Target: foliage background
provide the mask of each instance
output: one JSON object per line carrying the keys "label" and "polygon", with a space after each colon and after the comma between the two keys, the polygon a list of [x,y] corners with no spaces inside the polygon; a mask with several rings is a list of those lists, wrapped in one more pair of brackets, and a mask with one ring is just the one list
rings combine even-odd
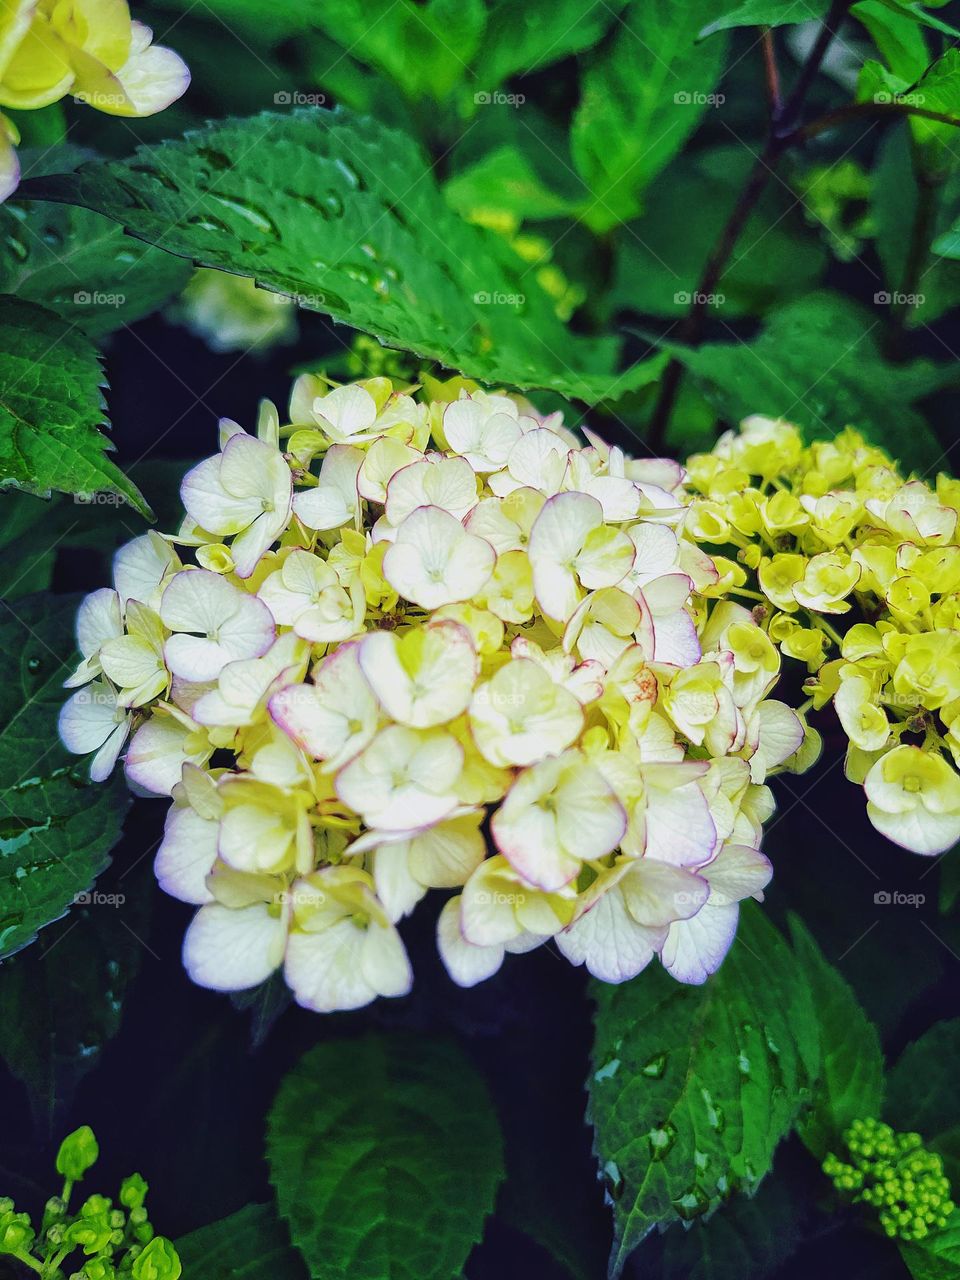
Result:
{"label": "foliage background", "polygon": [[[353,331],[323,313],[324,308],[398,341],[406,294],[386,276],[399,310],[384,307],[379,272],[393,264],[450,310],[449,333],[420,322],[406,345],[487,378],[549,388],[533,397],[544,409],[565,401],[574,421],[596,400],[589,419],[611,439],[638,453],[662,428],[660,380],[669,353],[688,367],[664,441],[681,456],[748,411],[782,413],[822,436],[853,420],[918,470],[956,469],[960,277],[948,234],[959,214],[960,133],[887,115],[852,119],[783,157],[746,225],[716,294],[691,329],[690,303],[722,224],[768,141],[769,113],[757,26],[737,26],[694,45],[692,35],[731,8],[709,0],[529,5],[465,3],[395,4],[161,0],[136,11],[190,62],[195,82],[185,100],[151,121],[108,120],[69,106],[22,119],[36,194],[43,174],[71,170],[87,148],[118,157],[214,120],[271,113],[231,158],[269,181],[258,203],[296,239],[331,223],[271,200],[270,176],[293,109],[308,113],[338,104],[375,118],[364,162],[411,213],[388,261],[381,246],[335,289],[328,272],[270,248],[263,272],[302,300],[297,343],[265,354],[216,354],[155,311],[185,278],[176,261],[123,236],[101,216],[67,205],[27,202],[3,211],[3,289],[50,308],[102,345],[109,381],[106,399],[117,466],[137,484],[165,528],[176,521],[178,475],[211,447],[219,415],[249,423],[261,395],[285,402],[292,369],[308,364],[344,371]],[[473,992],[452,987],[433,952],[430,921],[416,916],[410,945],[418,984],[406,1001],[324,1019],[282,1008],[272,990],[258,994],[248,1015],[186,981],[178,959],[185,909],[154,892],[149,865],[162,831],[163,805],[136,803],[97,891],[126,901],[78,906],[0,970],[2,1188],[25,1201],[39,1197],[60,1134],[88,1122],[100,1136],[105,1184],[138,1167],[151,1183],[152,1220],[176,1238],[273,1196],[263,1152],[267,1109],[302,1053],[374,1029],[384,1034],[452,1036],[485,1077],[497,1111],[466,1113],[451,1143],[451,1160],[498,1163],[491,1126],[502,1132],[507,1176],[467,1276],[602,1276],[610,1244],[609,1196],[623,1198],[617,1164],[597,1180],[582,1083],[606,1064],[593,1058],[592,998],[584,979],[545,948]],[[895,850],[872,830],[842,776],[842,737],[827,730],[827,752],[812,775],[777,781],[779,809],[765,836],[776,874],[764,909],[783,930],[795,911],[879,1028],[888,1064],[921,1037],[888,1089],[891,1122],[919,1126],[955,1155],[956,1102],[944,1064],[955,1060],[956,1023],[923,1035],[954,1013],[960,934],[953,909],[960,882],[949,860],[930,863]],[[815,1163],[793,1135],[754,1200],[732,1203],[706,1224],[650,1238],[627,1265],[635,1276],[906,1276],[908,1262],[831,1203]],[[3,494],[4,652],[24,662],[23,592],[92,590],[107,581],[110,551],[146,526],[130,506]],[[804,120],[852,101],[858,75],[874,95],[908,92],[952,37],[920,29],[879,0],[861,0],[808,94]],[[44,190],[113,212],[130,226],[163,194],[162,161],[133,180],[145,210],[101,171]],[[278,1276],[306,1274],[275,1222],[253,1217],[230,1227],[230,1240],[253,1257],[268,1240]],[[175,249],[234,268],[243,211],[221,210],[231,237],[195,225]],[[653,974],[636,981],[628,1021],[649,1023],[648,1063],[660,1055]],[[783,80],[794,81],[812,33],[793,24],[775,34]],[[818,17],[827,6],[746,3],[748,21]],[[441,250],[430,222],[448,213],[484,220],[483,233],[452,219],[459,241]],[[52,648],[63,652],[74,601],[63,598],[49,623]],[[929,90],[941,112],[960,114],[960,90],[949,77]],[[552,261],[524,260],[509,244],[518,234],[540,238]],[[130,305],[96,309],[76,294],[124,291]],[[475,303],[506,283],[525,303]],[[931,1080],[922,1115],[909,1081]],[[960,21],[954,4],[928,10],[945,23]],[[919,907],[882,901],[891,894],[923,896]],[[448,269],[434,282],[429,265],[441,257]],[[21,829],[3,829],[4,856]],[[23,310],[7,323],[24,333]]]}

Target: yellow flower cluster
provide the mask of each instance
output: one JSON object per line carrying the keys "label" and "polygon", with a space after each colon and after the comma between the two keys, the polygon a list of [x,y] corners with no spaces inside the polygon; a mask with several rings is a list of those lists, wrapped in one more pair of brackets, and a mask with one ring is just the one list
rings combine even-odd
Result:
{"label": "yellow flower cluster", "polygon": [[811,706],[819,709],[831,700],[848,739],[847,777],[865,786],[869,818],[879,831],[904,847],[922,854],[942,853],[960,839],[960,549],[960,483],[941,474],[934,485],[917,478],[906,482],[889,456],[849,427],[832,440],[804,445],[796,426],[757,416],[722,438],[712,452],[689,459],[687,486],[696,495],[686,527],[690,537],[720,550],[721,583],[711,590],[757,602],[755,615],[781,652],[808,665]]}
{"label": "yellow flower cluster", "polygon": [[116,555],[113,587],[89,595],[77,618],[81,661],[59,723],[67,747],[92,756],[91,776],[105,778],[125,747],[125,773],[139,790],[173,797],[155,870],[164,889],[199,908],[185,938],[184,963],[195,981],[218,990],[252,987],[280,968],[300,1004],[318,1010],[350,1008],[409,989],[410,969],[397,926],[432,888],[449,892],[436,924],[439,950],[453,979],[466,987],[496,972],[506,956],[552,941],[563,955],[606,981],[630,979],[656,957],[679,981],[701,982],[720,964],[734,937],[741,898],[760,897],[772,871],[759,849],[762,824],[774,807],[766,778],[792,762],[805,737],[797,715],[768,696],[780,675],[778,650],[745,607],[714,598],[719,576],[711,558],[686,536],[681,467],[665,459],[631,460],[590,433],[584,447],[554,413],[544,419],[525,401],[457,379],[399,388],[383,376],[340,387],[307,373],[295,383],[286,422],[265,402],[255,435],[224,419],[219,452],[189,471],[180,488],[187,516],[177,533],[136,538]]}
{"label": "yellow flower cluster", "polygon": [[[144,117],[162,110],[184,93],[190,81],[189,70],[172,50],[152,45],[152,30],[131,18],[126,0],[4,0],[0,8],[0,106],[28,111],[48,106],[71,94],[77,100],[111,115]],[[14,122],[0,111],[0,203],[18,186],[20,171],[15,148],[20,136]]]}

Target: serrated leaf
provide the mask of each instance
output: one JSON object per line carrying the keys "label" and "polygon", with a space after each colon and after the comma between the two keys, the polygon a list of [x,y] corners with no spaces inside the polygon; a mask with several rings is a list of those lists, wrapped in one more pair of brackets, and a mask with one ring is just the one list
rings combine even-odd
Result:
{"label": "serrated leaf", "polygon": [[200,1228],[177,1240],[176,1245],[185,1277],[206,1280],[265,1280],[310,1280],[303,1261],[290,1242],[288,1233],[273,1204],[250,1204],[228,1217]]}
{"label": "serrated leaf", "polygon": [[874,315],[844,296],[816,292],[771,312],[763,330],[752,342],[708,343],[696,349],[669,347],[687,367],[724,417],[733,423],[752,413],[781,416],[800,425],[809,439],[827,439],[849,424],[861,429],[874,443],[884,446],[909,470],[924,474],[943,464],[943,451],[913,402],[960,380],[956,366],[938,366],[924,359],[896,366],[883,360],[878,344],[882,313]]}
{"label": "serrated leaf", "polygon": [[956,1089],[956,1064],[960,1055],[960,1018],[936,1023],[924,1034],[907,1046],[888,1075],[887,1096],[884,1115],[895,1128],[902,1130],[916,1130],[928,1139],[960,1123],[960,1096]]}
{"label": "serrated leaf", "polygon": [[399,1035],[327,1042],[310,1051],[285,1078],[268,1117],[267,1157],[280,1211],[315,1280],[340,1280],[346,1272],[357,1280],[457,1280],[473,1244],[479,1239],[503,1172],[502,1142],[497,1118],[483,1080],[454,1042]]}
{"label": "serrated leaf", "polygon": [[66,643],[78,601],[74,596],[39,595],[0,605],[0,647],[7,656],[7,676],[0,684],[0,960],[31,943],[41,929],[66,913],[78,894],[87,891],[109,861],[109,852],[118,837],[129,798],[120,777],[107,784],[89,784],[83,764],[59,744],[56,721],[65,695],[61,683],[68,673],[73,643]]}
{"label": "serrated leaf", "polygon": [[67,919],[50,928],[43,945],[28,950],[0,966],[0,1023],[4,1028],[0,1053],[11,1073],[26,1084],[39,1138],[52,1142],[61,1126],[79,1081],[100,1063],[104,1049],[119,1029],[127,992],[139,969],[154,880],[148,871],[146,876],[129,876],[122,882],[124,893],[108,893],[75,907]]}
{"label": "serrated leaf", "polygon": [[818,1070],[818,1041],[812,1001],[785,941],[753,904],[742,912],[737,939],[719,971],[702,987],[683,986],[658,967],[619,987],[593,983],[597,1008],[589,1106],[598,1160],[613,1197],[615,1234],[610,1273],[618,1275],[632,1250],[652,1229],[711,1213],[736,1189],[752,1194],[770,1168],[776,1146],[792,1127]]}
{"label": "serrated leaf", "polygon": [[813,1106],[799,1127],[800,1137],[819,1161],[841,1141],[842,1132],[856,1119],[879,1115],[884,1089],[884,1061],[878,1032],[861,1007],[852,989],[842,976],[826,959],[813,937],[797,916],[790,918],[791,938],[803,978],[808,983],[816,1011],[820,1042],[821,1076],[814,1093]]}
{"label": "serrated leaf", "polygon": [[106,421],[102,387],[105,379],[94,346],[74,325],[34,303],[4,295],[0,299],[0,489],[10,485],[47,497],[52,490],[77,493],[112,492],[122,495],[137,511],[148,512],[139,491],[104,454],[112,446],[99,429]]}
{"label": "serrated leaf", "polygon": [[143,239],[204,265],[253,276],[265,287],[295,296],[300,304],[375,335],[386,344],[404,348],[485,381],[521,387],[543,387],[590,401],[627,393],[656,379],[660,365],[648,360],[619,375],[612,373],[617,342],[576,336],[556,318],[552,302],[502,237],[466,223],[448,206],[421,152],[410,137],[340,109],[271,114],[210,126],[185,140],[140,149],[133,161],[86,165],[74,174],[30,183],[28,194],[80,204],[107,214]]}
{"label": "serrated leaf", "polygon": [[711,96],[723,69],[726,47],[723,41],[700,46],[695,41],[697,28],[714,10],[713,0],[689,0],[682,5],[670,0],[635,0],[623,13],[608,47],[600,52],[582,77],[581,100],[571,124],[571,146],[575,167],[592,192],[580,215],[593,230],[604,231],[636,215],[642,205],[643,191],[685,143],[712,104]]}

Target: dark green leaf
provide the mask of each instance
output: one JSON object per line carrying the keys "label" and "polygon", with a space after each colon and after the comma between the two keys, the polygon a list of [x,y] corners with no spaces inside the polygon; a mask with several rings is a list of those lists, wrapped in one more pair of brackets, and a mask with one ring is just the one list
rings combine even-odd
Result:
{"label": "dark green leaf", "polygon": [[890,70],[909,84],[920,78],[929,62],[929,54],[920,28],[913,18],[890,8],[880,0],[860,0],[851,7],[851,15],[863,24],[869,33]]}
{"label": "dark green leaf", "polygon": [[615,22],[625,0],[531,0],[520,5],[513,0],[495,0],[491,6],[486,33],[474,60],[474,74],[480,89],[488,92],[499,86],[511,75],[531,72],[575,53],[591,48]]}
{"label": "dark green leaf", "polygon": [[960,1095],[956,1087],[956,1068],[960,1055],[960,1019],[938,1022],[905,1049],[888,1076],[887,1097],[884,1113],[890,1124],[901,1130],[915,1130],[928,1139],[960,1123]]}
{"label": "dark green leaf", "polygon": [[250,1204],[229,1217],[200,1228],[177,1240],[176,1246],[187,1280],[264,1280],[308,1280],[308,1273],[300,1256],[290,1243],[288,1232],[272,1204]]}
{"label": "dark green leaf", "polygon": [[449,204],[463,216],[489,210],[511,214],[519,220],[545,220],[571,213],[573,206],[569,200],[547,187],[524,153],[515,146],[507,145],[488,152],[477,163],[454,176],[444,188]]}
{"label": "dark green leaf", "polygon": [[68,919],[51,928],[40,944],[0,966],[0,1023],[4,1028],[1,1053],[11,1073],[27,1085],[39,1134],[52,1142],[79,1081],[99,1063],[106,1045],[118,1031],[128,988],[139,970],[153,881],[148,868],[146,876],[124,878],[115,892],[86,895],[89,901],[74,908]]}
{"label": "dark green leaf", "polygon": [[951,912],[960,894],[960,850],[956,846],[940,862],[940,878],[939,909],[942,914],[947,914]]}
{"label": "dark green leaf", "polygon": [[580,215],[594,230],[603,231],[634,216],[641,208],[643,192],[696,128],[705,112],[722,101],[713,93],[724,64],[726,44],[722,41],[700,46],[695,41],[696,30],[714,9],[713,0],[689,0],[682,5],[670,0],[634,0],[622,16],[609,46],[592,62],[582,79],[582,98],[572,121],[571,144],[575,166],[592,192]]}
{"label": "dark green leaf", "polygon": [[872,212],[876,229],[876,245],[883,264],[888,293],[895,295],[909,287],[917,300],[907,307],[907,322],[910,327],[930,324],[945,312],[960,303],[960,266],[928,256],[915,281],[905,279],[912,238],[921,199],[929,204],[927,240],[941,233],[936,245],[937,252],[949,235],[950,211],[960,207],[960,174],[951,175],[942,185],[919,189],[914,173],[908,129],[899,127],[888,133],[881,143],[873,176]]}
{"label": "dark green leaf", "polygon": [[664,1235],[662,1273],[663,1280],[761,1280],[774,1273],[794,1252],[800,1243],[806,1206],[778,1169],[762,1183],[755,1197],[733,1200],[707,1221],[695,1223],[687,1232],[673,1230]]}
{"label": "dark green leaf", "polygon": [[791,937],[803,979],[809,985],[819,1026],[821,1074],[814,1096],[813,1107],[800,1125],[800,1135],[814,1156],[820,1160],[841,1141],[841,1135],[854,1119],[879,1115],[884,1086],[884,1061],[877,1030],[865,1014],[849,984],[827,960],[814,939],[798,917],[792,916],[790,921]]}
{"label": "dark green leaf", "polygon": [[373,1037],[333,1041],[311,1050],[285,1078],[268,1118],[267,1157],[281,1212],[315,1280],[339,1280],[347,1273],[357,1280],[452,1280],[459,1277],[472,1245],[479,1239],[503,1172],[502,1142],[498,1121],[483,1080],[455,1043],[411,1036]]}
{"label": "dark green leaf", "polygon": [[706,24],[700,31],[701,40],[719,31],[744,26],[761,25],[774,27],[804,23],[825,15],[829,7],[829,0],[745,0],[725,14]]}
{"label": "dark green leaf", "polygon": [[[752,157],[740,147],[724,147],[710,153],[680,158],[650,190],[644,215],[620,232],[611,304],[655,316],[679,316],[686,313],[706,261],[734,205]],[[826,252],[788,211],[788,201],[773,191],[757,212],[748,220],[722,284],[723,301],[716,312],[726,318],[759,313],[813,287],[826,265]]]}
{"label": "dark green leaf", "polygon": [[124,235],[116,223],[83,209],[9,200],[0,210],[0,234],[7,249],[0,260],[0,290],[37,302],[73,322],[93,338],[99,338],[156,310],[184,285],[190,273],[187,264]]}
{"label": "dark green leaf", "polygon": [[215,125],[182,141],[139,150],[133,162],[84,165],[76,175],[37,180],[30,193],[99,209],[151,243],[205,265],[255,276],[259,283],[398,346],[489,382],[547,389],[593,401],[644,386],[658,376],[659,364],[651,360],[618,376],[612,373],[616,342],[575,336],[556,318],[551,299],[538,287],[527,267],[500,237],[464,222],[449,207],[412,139],[345,111],[307,110]]}
{"label": "dark green leaf", "polygon": [[738,936],[720,970],[702,987],[683,986],[657,968],[622,986],[592,985],[597,1007],[589,1112],[595,1131],[595,1149],[613,1198],[616,1240],[610,1264],[617,1275],[632,1250],[653,1228],[707,1214],[737,1189],[751,1195],[770,1168],[776,1146],[794,1124],[818,1071],[818,1039],[812,1000],[785,941],[752,903],[742,914]]}
{"label": "dark green leaf", "polygon": [[729,421],[736,422],[753,412],[784,417],[800,425],[811,440],[829,438],[849,423],[859,428],[876,443],[889,449],[907,469],[923,474],[942,464],[942,451],[928,426],[912,403],[960,380],[956,366],[938,366],[924,359],[901,365],[888,364],[881,356],[878,343],[882,313],[875,315],[842,296],[816,292],[771,313],[762,332],[751,342],[709,343],[695,350],[672,348]]}
{"label": "dark green leaf", "polygon": [[0,602],[0,647],[7,656],[7,675],[0,685],[0,958],[11,955],[32,941],[39,930],[65,914],[78,895],[86,892],[109,861],[109,851],[118,837],[128,798],[122,779],[117,776],[108,784],[89,784],[83,764],[59,744],[56,719],[65,696],[61,683],[69,672],[72,644],[64,642],[71,631],[76,597],[39,595],[19,600],[14,606]]}
{"label": "dark green leaf", "polygon": [[3,295],[0,299],[0,489],[10,485],[45,496],[53,490],[77,493],[111,492],[120,494],[138,510],[147,510],[139,491],[105,455],[111,445],[99,429],[106,421],[102,388],[105,380],[94,346],[71,323],[30,302]]}

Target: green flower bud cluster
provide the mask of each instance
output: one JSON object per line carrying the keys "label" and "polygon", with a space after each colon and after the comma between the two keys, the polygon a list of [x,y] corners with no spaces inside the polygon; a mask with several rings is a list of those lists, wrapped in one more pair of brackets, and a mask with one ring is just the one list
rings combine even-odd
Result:
{"label": "green flower bud cluster", "polygon": [[182,1273],[181,1262],[171,1241],[156,1235],[145,1208],[147,1183],[137,1172],[124,1179],[119,1190],[119,1205],[101,1194],[90,1194],[74,1213],[69,1210],[74,1183],[79,1182],[98,1159],[99,1147],[91,1128],[84,1125],[62,1141],[56,1160],[56,1171],[64,1177],[63,1191],[47,1200],[38,1231],[27,1213],[17,1211],[12,1198],[0,1196],[0,1254],[16,1258],[43,1280],[178,1280]]}
{"label": "green flower bud cluster", "polygon": [[954,1208],[949,1180],[944,1174],[941,1157],[923,1147],[921,1135],[911,1132],[899,1133],[875,1118],[855,1120],[843,1135],[851,1160],[847,1163],[831,1153],[824,1159],[822,1168],[838,1190],[850,1196],[853,1203],[865,1203],[877,1211],[880,1224],[887,1236],[907,1241],[920,1241],[945,1225]]}

